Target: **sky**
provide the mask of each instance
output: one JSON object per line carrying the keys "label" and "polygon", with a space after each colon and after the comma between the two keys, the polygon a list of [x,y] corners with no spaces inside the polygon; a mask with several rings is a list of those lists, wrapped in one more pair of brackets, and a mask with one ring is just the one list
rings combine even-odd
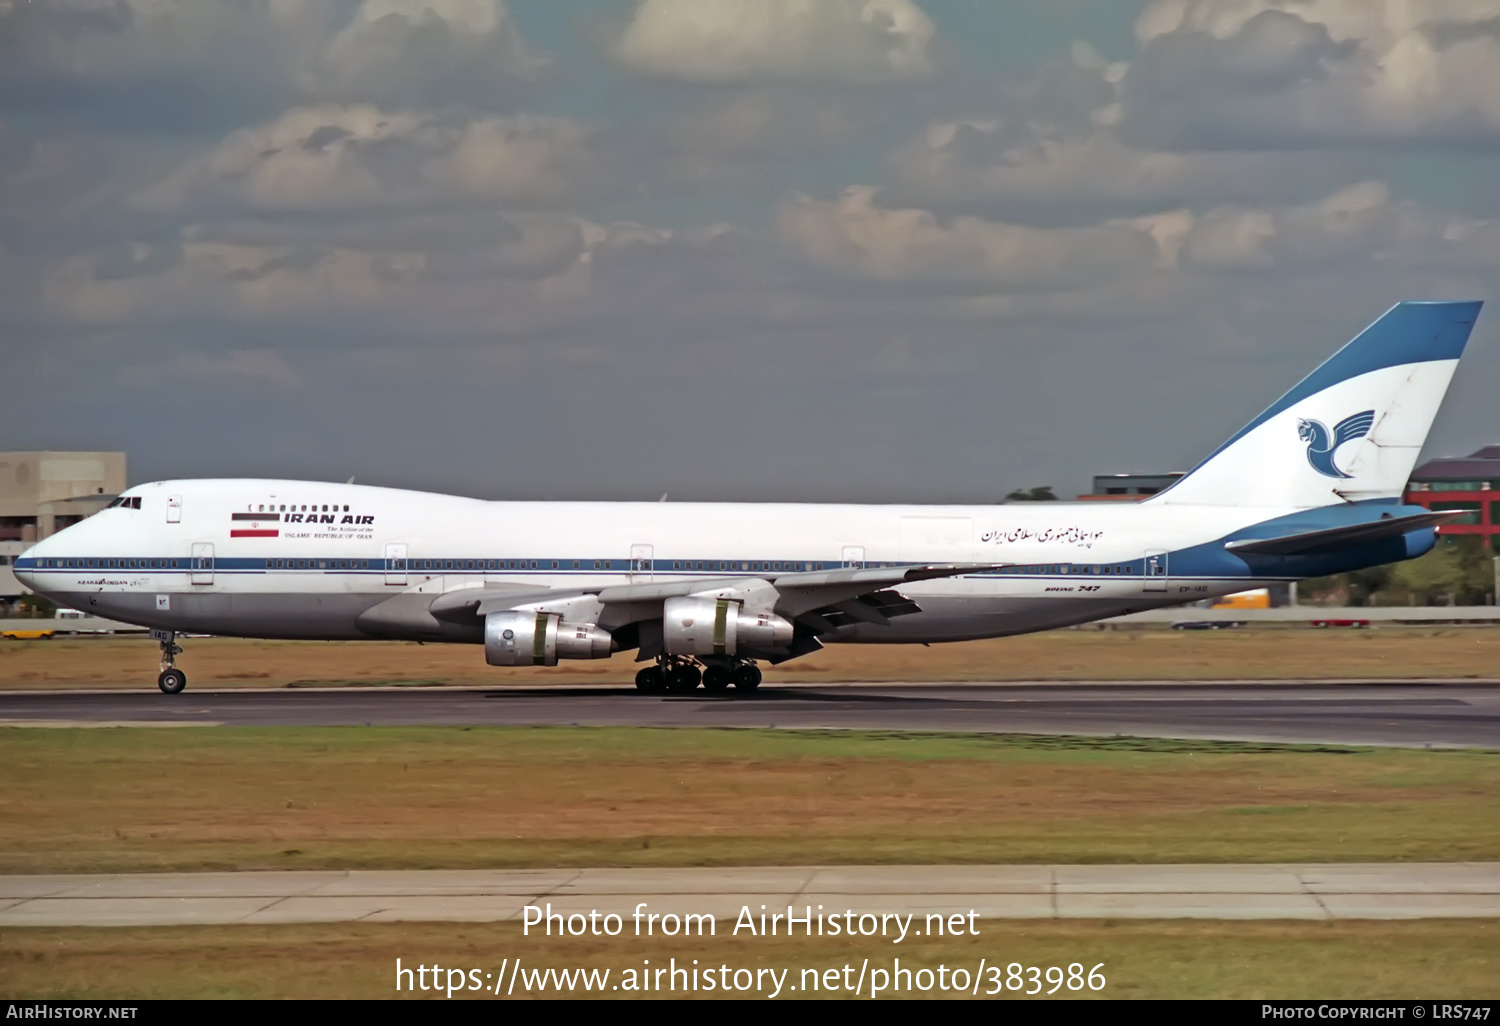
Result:
{"label": "sky", "polygon": [[[1500,276],[1500,0],[0,0],[0,449],[124,449],[134,483],[171,477],[254,476],[344,480],[496,498],[993,503],[1020,486],[1087,492],[1091,474],[1187,469],[1399,299],[1491,299]],[[1485,312],[1428,443],[1429,458],[1499,442],[1500,309]]]}

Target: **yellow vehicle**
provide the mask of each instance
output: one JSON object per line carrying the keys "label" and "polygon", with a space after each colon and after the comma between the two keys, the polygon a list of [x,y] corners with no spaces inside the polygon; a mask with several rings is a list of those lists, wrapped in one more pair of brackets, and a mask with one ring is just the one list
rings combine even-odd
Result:
{"label": "yellow vehicle", "polygon": [[1257,609],[1270,608],[1270,597],[1268,589],[1257,589],[1224,596],[1214,602],[1211,608],[1218,609]]}
{"label": "yellow vehicle", "polygon": [[9,640],[43,640],[53,638],[55,631],[47,629],[5,628],[0,630],[0,637]]}

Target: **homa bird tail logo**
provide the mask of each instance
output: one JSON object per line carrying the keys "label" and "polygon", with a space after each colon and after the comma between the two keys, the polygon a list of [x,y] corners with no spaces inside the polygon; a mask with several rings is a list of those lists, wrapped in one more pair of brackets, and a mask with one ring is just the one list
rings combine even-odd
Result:
{"label": "homa bird tail logo", "polygon": [[1302,419],[1298,421],[1298,438],[1308,443],[1306,456],[1309,463],[1317,472],[1329,477],[1345,479],[1353,476],[1338,469],[1334,462],[1335,453],[1344,443],[1365,437],[1372,428],[1375,417],[1374,410],[1367,410],[1348,417],[1336,424],[1331,435],[1324,424],[1316,420]]}

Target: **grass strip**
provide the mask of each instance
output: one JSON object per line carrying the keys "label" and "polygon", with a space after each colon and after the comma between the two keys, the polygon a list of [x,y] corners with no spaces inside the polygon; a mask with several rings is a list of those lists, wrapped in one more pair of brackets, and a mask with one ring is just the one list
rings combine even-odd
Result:
{"label": "grass strip", "polygon": [[790,864],[1447,861],[1500,859],[1500,753],[1158,740],[881,732],[540,727],[404,728],[184,728],[173,730],[0,728],[0,873],[293,868],[434,868]]}
{"label": "grass strip", "polygon": [[[972,974],[983,957],[988,965],[1060,966],[1080,963],[1086,971],[1103,962],[1104,990],[1061,993],[1071,997],[1348,999],[1397,998],[1489,999],[1500,976],[1500,923],[1484,920],[1291,922],[983,920],[977,937],[909,938],[900,945],[869,939],[727,937],[676,939],[522,937],[519,923],[451,924],[420,923],[141,928],[0,929],[0,998],[407,998],[448,1000],[440,991],[395,992],[395,962],[496,973],[505,959],[520,958],[527,969],[610,969],[607,987],[620,983],[624,970],[684,966],[788,970],[782,997],[843,997],[846,993],[806,989],[803,970],[832,970],[891,967],[895,957],[909,970],[965,967]],[[953,992],[914,990],[911,997],[955,997]],[[1047,1000],[1006,991],[1007,1000]],[[604,997],[641,996],[607,988]],[[571,997],[602,996],[576,988]],[[500,998],[466,991],[460,997]],[[700,990],[690,997],[723,996]]]}

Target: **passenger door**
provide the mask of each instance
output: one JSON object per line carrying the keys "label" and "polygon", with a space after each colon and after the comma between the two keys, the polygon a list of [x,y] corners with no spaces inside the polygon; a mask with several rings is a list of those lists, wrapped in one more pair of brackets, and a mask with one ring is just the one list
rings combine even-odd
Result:
{"label": "passenger door", "polygon": [[635,583],[645,583],[653,581],[654,549],[651,544],[635,544],[631,546],[630,559],[630,582]]}
{"label": "passenger door", "polygon": [[210,543],[193,543],[192,548],[190,578],[190,583],[194,585],[212,585],[214,581],[214,545]]}
{"label": "passenger door", "polygon": [[1144,575],[1142,585],[1142,592],[1167,592],[1169,588],[1168,555],[1166,551],[1147,551],[1144,558]]}
{"label": "passenger door", "polygon": [[844,546],[842,552],[842,565],[846,568],[863,568],[865,561],[865,550],[863,546]]}
{"label": "passenger door", "polygon": [[408,547],[406,543],[386,543],[385,548],[385,584],[403,586],[407,584],[407,555]]}
{"label": "passenger door", "polygon": [[166,523],[180,523],[182,511],[182,498],[180,495],[168,496],[166,511]]}

